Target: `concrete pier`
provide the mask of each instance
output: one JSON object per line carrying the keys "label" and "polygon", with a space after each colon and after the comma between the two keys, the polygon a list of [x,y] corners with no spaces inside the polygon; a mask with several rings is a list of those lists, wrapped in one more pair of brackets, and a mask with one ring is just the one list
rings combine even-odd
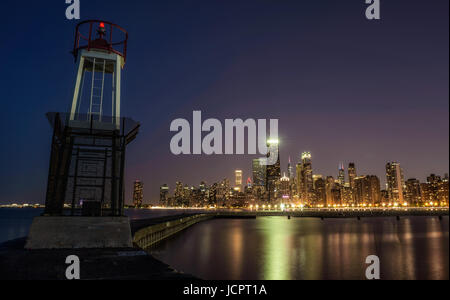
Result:
{"label": "concrete pier", "polygon": [[133,243],[142,249],[145,249],[157,243],[162,240],[175,234],[197,223],[203,221],[210,219],[214,217],[214,215],[204,214],[197,214],[199,215],[179,216],[172,220],[168,220],[162,223],[151,224],[145,225],[143,224],[140,229],[136,229],[133,239]]}
{"label": "concrete pier", "polygon": [[80,280],[150,280],[173,279],[195,279],[192,275],[183,273],[176,271],[166,264],[160,261],[138,248],[118,248],[74,249],[28,250],[24,249],[25,242],[25,238],[23,238],[0,244],[0,280],[66,280],[65,272],[68,265],[65,261],[69,255],[75,255],[79,257],[80,261]]}
{"label": "concrete pier", "polygon": [[123,248],[132,247],[132,239],[129,217],[71,217],[67,216],[63,217],[56,217],[42,216],[34,218],[27,240],[25,247],[27,249],[68,249],[91,248]]}

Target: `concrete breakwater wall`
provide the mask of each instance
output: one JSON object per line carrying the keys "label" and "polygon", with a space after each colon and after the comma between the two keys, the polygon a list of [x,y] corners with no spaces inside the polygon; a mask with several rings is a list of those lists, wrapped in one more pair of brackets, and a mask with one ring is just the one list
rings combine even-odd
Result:
{"label": "concrete breakwater wall", "polygon": [[213,218],[214,218],[214,215],[208,214],[195,214],[197,215],[182,216],[176,219],[170,220],[160,223],[152,224],[139,229],[134,232],[133,243],[137,245],[140,249],[145,249],[159,242],[160,241],[177,233],[199,222]]}

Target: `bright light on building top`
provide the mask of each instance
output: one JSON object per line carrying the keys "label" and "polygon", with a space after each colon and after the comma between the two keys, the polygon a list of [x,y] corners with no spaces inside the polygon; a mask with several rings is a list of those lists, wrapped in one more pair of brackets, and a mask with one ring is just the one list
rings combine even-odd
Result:
{"label": "bright light on building top", "polygon": [[303,152],[301,156],[303,160],[304,159],[311,159],[311,153],[309,152]]}

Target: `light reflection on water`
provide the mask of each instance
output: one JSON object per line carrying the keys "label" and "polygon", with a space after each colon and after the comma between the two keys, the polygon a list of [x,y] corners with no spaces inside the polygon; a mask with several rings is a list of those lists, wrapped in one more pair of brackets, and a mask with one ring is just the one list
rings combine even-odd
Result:
{"label": "light reflection on water", "polygon": [[150,249],[153,255],[177,269],[204,279],[365,279],[365,258],[369,255],[376,255],[380,257],[382,279],[449,279],[449,261],[448,216],[441,221],[436,217],[417,217],[401,218],[400,222],[393,218],[364,218],[360,221],[353,219],[333,219],[293,218],[289,220],[285,217],[261,217],[256,219],[217,219],[198,224]]}

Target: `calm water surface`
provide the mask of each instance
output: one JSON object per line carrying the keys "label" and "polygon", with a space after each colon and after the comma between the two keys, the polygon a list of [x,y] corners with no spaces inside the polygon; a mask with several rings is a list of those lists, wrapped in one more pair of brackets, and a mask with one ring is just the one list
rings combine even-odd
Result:
{"label": "calm water surface", "polygon": [[43,211],[43,209],[25,208],[0,208],[0,243],[10,240],[20,238],[28,235],[30,224],[31,226],[32,221],[35,216],[39,216]]}
{"label": "calm water surface", "polygon": [[441,221],[436,217],[406,217],[397,222],[395,218],[364,218],[360,221],[353,219],[335,219],[293,218],[289,220],[285,217],[261,217],[256,219],[218,219],[200,223],[169,239],[149,250],[153,255],[178,270],[193,274],[204,279],[365,279],[365,258],[369,255],[377,255],[381,260],[381,279],[449,279],[449,219],[445,216]]}
{"label": "calm water surface", "polygon": [[[177,269],[205,279],[364,279],[366,256],[374,254],[380,256],[382,279],[449,279],[449,220],[447,216],[440,221],[435,217],[417,217],[401,218],[400,222],[392,218],[364,218],[360,221],[353,219],[327,219],[323,221],[312,218],[261,217],[256,219],[219,219],[200,223],[161,243],[149,251],[156,257]],[[42,209],[2,209],[0,211],[0,242],[27,236],[33,217],[41,215]],[[125,211],[131,220],[191,212],[186,210],[138,210],[130,209]]]}

